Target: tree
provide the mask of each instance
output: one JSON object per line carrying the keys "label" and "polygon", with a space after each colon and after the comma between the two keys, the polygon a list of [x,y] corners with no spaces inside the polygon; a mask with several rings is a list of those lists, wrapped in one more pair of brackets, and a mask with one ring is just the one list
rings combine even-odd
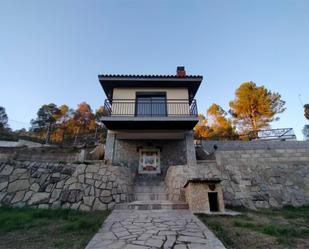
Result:
{"label": "tree", "polygon": [[286,108],[284,107],[285,103],[281,98],[280,93],[272,92],[263,86],[258,86],[253,82],[245,82],[236,90],[235,95],[235,99],[229,103],[230,107],[230,113],[233,117],[235,122],[240,130],[244,132],[253,131],[256,135],[258,130],[264,128],[269,127],[269,123],[280,119],[276,115],[284,112]]}
{"label": "tree", "polygon": [[95,118],[97,122],[101,123],[101,118],[104,116],[105,110],[103,106],[101,106],[96,110],[95,114]]}
{"label": "tree", "polygon": [[74,114],[73,119],[76,128],[75,131],[75,144],[77,140],[77,138],[78,136],[81,131],[87,131],[94,130],[95,126],[95,120],[94,115],[90,106],[85,102],[83,102],[79,104],[77,109]]}
{"label": "tree", "polygon": [[209,137],[215,139],[235,139],[237,136],[235,129],[232,125],[232,124],[231,120],[227,118],[227,114],[223,109],[222,107],[216,104],[212,104],[208,109],[207,112],[207,116],[209,123]]}
{"label": "tree", "polygon": [[304,107],[304,115],[307,120],[309,120],[309,104],[305,104]]}
{"label": "tree", "polygon": [[209,129],[207,125],[208,122],[204,115],[200,114],[198,114],[198,118],[199,120],[197,124],[194,129],[194,135],[195,139],[202,139],[208,137],[209,131]]}
{"label": "tree", "polygon": [[6,111],[4,107],[0,106],[0,130],[3,130],[8,127],[8,117],[6,113]]}
{"label": "tree", "polygon": [[[106,130],[104,125],[101,120],[102,117],[104,116],[105,110],[103,106],[101,106],[96,110],[95,115],[95,124],[96,122],[95,131],[95,140],[97,137],[99,128],[101,130]],[[102,141],[102,137],[101,135],[101,139]],[[104,134],[103,135],[104,137]],[[100,137],[99,138],[100,140]]]}
{"label": "tree", "polygon": [[51,103],[50,104],[41,106],[38,111],[37,113],[37,117],[35,120],[31,120],[31,130],[41,132],[45,130],[46,130],[46,143],[48,143],[50,139],[51,133],[53,126],[56,122],[60,114],[60,110],[59,109],[55,104]]}
{"label": "tree", "polygon": [[74,112],[74,110],[69,108],[67,105],[64,104],[59,107],[59,113],[56,117],[56,134],[52,134],[55,136],[55,140],[59,140],[64,141],[65,139],[70,137],[69,132],[69,125],[73,122],[68,122],[73,118]]}

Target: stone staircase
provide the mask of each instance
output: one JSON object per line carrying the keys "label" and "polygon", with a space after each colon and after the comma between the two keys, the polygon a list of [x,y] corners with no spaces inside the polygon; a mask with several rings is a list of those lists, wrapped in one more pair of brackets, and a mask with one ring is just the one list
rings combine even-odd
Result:
{"label": "stone staircase", "polygon": [[159,175],[144,175],[140,175],[135,177],[134,184],[134,188],[133,193],[131,197],[132,202],[128,203],[121,203],[116,206],[117,209],[129,209],[144,210],[167,209],[169,210],[174,209],[188,209],[188,204],[184,202],[176,201],[168,201],[168,195],[166,192],[166,188],[163,177]]}

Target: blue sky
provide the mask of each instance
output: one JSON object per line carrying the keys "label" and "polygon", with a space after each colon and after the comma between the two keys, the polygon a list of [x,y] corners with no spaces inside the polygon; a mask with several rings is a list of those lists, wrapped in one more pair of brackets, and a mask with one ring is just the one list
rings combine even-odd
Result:
{"label": "blue sky", "polygon": [[212,103],[217,103],[227,110],[229,101],[233,99],[235,90],[244,81],[253,81],[281,94],[286,103],[287,111],[280,115],[281,120],[273,123],[272,127],[293,127],[299,139],[302,139],[301,130],[306,121],[298,97],[299,93],[304,103],[309,101],[309,0],[261,0],[257,1],[239,0],[193,0],[187,1],[157,0],[153,1],[137,0],[90,0],[86,1],[70,0],[49,1],[45,0],[29,0],[25,1],[1,0],[0,5],[0,105],[6,107],[12,129],[17,129],[27,125],[42,104],[53,102],[59,105],[65,103],[74,108],[82,101],[88,102],[94,109],[103,104],[105,97],[97,78],[98,74],[112,73],[123,74],[174,74],[177,65],[185,65],[188,74],[200,74],[205,77],[197,96],[199,112],[203,114]]}

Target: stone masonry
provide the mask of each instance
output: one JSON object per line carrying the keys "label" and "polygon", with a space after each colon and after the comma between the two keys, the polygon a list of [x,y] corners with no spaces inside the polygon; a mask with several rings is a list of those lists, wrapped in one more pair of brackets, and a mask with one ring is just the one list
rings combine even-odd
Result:
{"label": "stone masonry", "polygon": [[[184,191],[183,186],[185,182],[193,176],[201,178],[218,178],[222,180],[221,184],[223,188],[224,198],[225,204],[232,206],[244,206],[253,209],[275,207],[281,207],[285,205],[290,205],[297,206],[304,205],[309,203],[309,147],[306,143],[284,142],[271,142],[269,147],[265,146],[266,142],[255,144],[249,141],[249,145],[246,150],[246,142],[241,143],[237,142],[239,146],[234,149],[228,146],[229,141],[221,144],[224,149],[215,151],[215,160],[210,160],[198,161],[194,168],[183,165],[169,167],[165,181],[167,186],[170,200],[184,200]],[[252,146],[259,146],[257,149]],[[277,147],[281,149],[274,149]]]}
{"label": "stone masonry", "polygon": [[113,209],[115,204],[129,201],[129,196],[132,191],[132,178],[130,170],[126,168],[114,166],[107,164],[103,161],[92,162],[91,164],[69,164],[28,162],[14,161],[4,162],[0,164],[0,204],[22,207],[23,206],[29,206],[43,208],[55,208],[62,207],[87,211]]}
{"label": "stone masonry", "polygon": [[186,164],[187,160],[186,158],[185,141],[183,140],[155,140],[151,142],[144,141],[140,140],[125,140],[115,139],[115,149],[113,157],[113,164],[116,165],[130,167],[133,172],[137,172],[139,163],[139,148],[156,148],[160,150],[160,162],[161,174],[165,175],[167,170],[170,165],[181,164]]}
{"label": "stone masonry", "polygon": [[[309,203],[309,143],[299,142],[293,142],[263,142],[259,143],[249,142],[247,147],[245,142],[232,142],[235,148],[227,143],[221,142],[217,144],[218,149],[214,152],[213,160],[198,161],[188,165],[183,162],[179,165],[171,164],[173,160],[165,162],[166,174],[159,176],[164,178],[168,200],[179,201],[185,201],[185,194],[184,185],[189,178],[221,178],[225,204],[236,206],[243,206],[254,209],[258,208],[279,207],[286,205],[300,206]],[[117,203],[131,201],[134,181],[137,172],[132,168],[120,163],[116,166],[106,161],[90,161],[86,163],[70,163],[16,160],[12,159],[0,161],[0,204],[16,206],[29,206],[45,208],[62,207],[83,210],[96,210],[113,209]],[[174,154],[166,152],[165,157],[175,157],[183,151],[176,146],[171,146],[168,150],[163,147],[163,151],[177,150]],[[117,158],[131,158],[129,154],[116,150]],[[207,148],[211,149],[216,141],[210,141]],[[131,149],[136,153],[137,141]],[[179,159],[187,157],[185,153]]]}
{"label": "stone masonry", "polygon": [[114,210],[104,223],[103,226],[87,245],[86,249],[169,249],[225,249],[223,245],[204,224],[200,221],[188,210]]}

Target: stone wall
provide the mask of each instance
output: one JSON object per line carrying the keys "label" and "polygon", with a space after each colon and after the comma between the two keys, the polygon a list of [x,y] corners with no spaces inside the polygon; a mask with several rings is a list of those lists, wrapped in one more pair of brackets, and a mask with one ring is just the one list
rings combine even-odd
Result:
{"label": "stone wall", "polygon": [[[222,187],[220,183],[210,183],[206,181],[197,181],[191,180],[186,184],[185,189],[185,197],[191,211],[195,213],[208,213],[212,211],[211,208],[209,197],[209,193],[217,193],[217,199],[216,201],[218,206],[218,212],[224,213],[225,209],[224,205]],[[212,189],[209,184],[213,185]]]}
{"label": "stone wall", "polygon": [[31,148],[36,147],[41,147],[45,146],[40,143],[38,143],[30,141],[20,139],[17,141],[8,141],[0,140],[0,147],[27,147]]}
{"label": "stone wall", "polygon": [[233,141],[213,140],[202,140],[202,145],[205,150],[209,152],[213,152],[214,150],[214,145],[216,145],[218,151],[223,151],[246,150],[259,150],[259,149],[263,150],[288,149],[300,149],[305,148],[303,149],[309,148],[309,141],[293,141],[289,140],[287,141],[265,140],[242,141]]}
{"label": "stone wall", "polygon": [[265,149],[227,150],[215,151],[216,161],[200,161],[197,165],[197,175],[200,177],[217,177],[221,178],[224,191],[224,200],[226,204],[234,206],[245,206],[253,209],[257,208],[280,207],[284,205],[290,205],[297,206],[309,203],[309,148],[269,149]]}
{"label": "stone wall", "polygon": [[[271,143],[264,142],[245,147],[246,142],[239,142],[240,146],[234,148],[227,142],[222,142],[215,153],[215,160],[208,160],[198,161],[194,167],[189,167],[186,165],[172,166],[168,169],[165,181],[170,200],[184,200],[184,191],[183,186],[188,179],[193,177],[206,178],[221,178],[223,188],[225,204],[233,206],[243,206],[254,209],[258,208],[279,207],[286,205],[301,206],[299,205],[309,204],[309,147],[306,143],[300,142],[269,142]],[[257,148],[251,148],[257,146]]]}
{"label": "stone wall", "polygon": [[139,148],[160,148],[160,163],[161,171],[162,175],[165,175],[168,167],[171,165],[185,164],[187,163],[186,152],[186,147],[185,140],[155,140],[151,141],[137,140],[125,140],[115,139],[114,149],[112,162],[114,165],[125,166],[130,167],[133,172],[137,172],[139,163]]}
{"label": "stone wall", "polygon": [[185,184],[188,179],[196,177],[195,173],[196,169],[195,167],[189,167],[186,165],[178,165],[176,166],[170,166],[167,171],[167,173],[165,179],[166,191],[168,195],[168,199],[171,200],[176,200],[185,201],[185,189],[183,188]]}
{"label": "stone wall", "polygon": [[25,161],[49,162],[68,162],[83,161],[87,155],[87,150],[75,148],[71,148],[49,147],[31,148],[23,147],[0,147],[0,161],[12,160]]}
{"label": "stone wall", "polygon": [[67,164],[51,163],[33,162],[9,161],[0,163],[0,204],[16,206],[28,206],[44,208],[54,208],[59,207],[76,209],[88,211],[91,210],[101,210],[112,209],[118,203],[128,201],[132,190],[132,175],[128,168],[114,166],[106,164],[102,161],[92,162],[92,164]]}

